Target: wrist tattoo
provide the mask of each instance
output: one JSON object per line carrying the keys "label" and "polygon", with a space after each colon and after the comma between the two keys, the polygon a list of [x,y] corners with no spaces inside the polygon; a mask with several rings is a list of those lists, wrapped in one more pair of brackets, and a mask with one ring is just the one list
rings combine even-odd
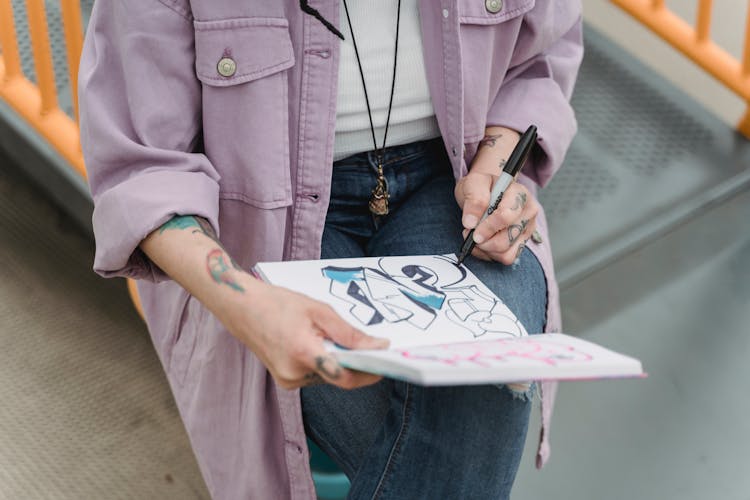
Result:
{"label": "wrist tattoo", "polygon": [[225,284],[237,291],[244,292],[244,288],[237,282],[227,262],[231,260],[222,248],[215,248],[209,252],[206,258],[206,265],[208,273],[216,283]]}
{"label": "wrist tattoo", "polygon": [[498,134],[494,135],[485,135],[483,139],[479,142],[479,144],[478,148],[485,147],[494,147],[496,144],[497,139],[501,138],[503,134]]}

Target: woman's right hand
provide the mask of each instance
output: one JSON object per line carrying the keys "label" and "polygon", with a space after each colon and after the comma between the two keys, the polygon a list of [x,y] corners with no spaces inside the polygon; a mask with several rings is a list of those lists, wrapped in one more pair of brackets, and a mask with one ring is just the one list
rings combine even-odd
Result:
{"label": "woman's right hand", "polygon": [[262,361],[279,385],[288,389],[324,382],[348,389],[376,383],[382,377],[343,368],[324,346],[323,340],[328,339],[344,347],[352,349],[362,348],[375,349],[387,347],[389,341],[365,335],[338,316],[330,306],[284,288],[270,285],[255,278],[238,266],[222,246],[211,226],[205,219],[193,216],[176,216],[142,240],[140,247],[155,264],[204,304],[228,329]]}
{"label": "woman's right hand", "polygon": [[350,389],[375,383],[383,377],[347,369],[341,366],[333,355],[324,348],[323,340],[328,339],[344,347],[352,349],[380,349],[388,346],[388,340],[369,336],[347,323],[328,305],[287,289],[262,282],[247,275],[247,279],[241,279],[248,293],[245,299],[238,295],[230,306],[225,308],[220,318],[229,331],[255,353],[264,364],[280,386],[289,389],[320,383],[329,383],[346,389]]}

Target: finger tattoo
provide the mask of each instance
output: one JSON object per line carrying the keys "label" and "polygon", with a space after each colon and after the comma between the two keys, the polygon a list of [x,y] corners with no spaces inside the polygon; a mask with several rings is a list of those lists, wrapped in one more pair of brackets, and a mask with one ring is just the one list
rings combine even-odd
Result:
{"label": "finger tattoo", "polygon": [[324,379],[316,372],[311,372],[304,375],[303,382],[305,386],[317,385],[325,383]]}
{"label": "finger tattoo", "polygon": [[515,258],[516,260],[521,257],[520,256],[525,248],[525,243],[526,242],[522,243],[518,246],[517,253]]}
{"label": "finger tattoo", "polygon": [[514,244],[517,240],[524,232],[528,224],[529,220],[521,220],[519,224],[515,224],[508,227],[508,233],[509,241],[510,245]]}
{"label": "finger tattoo", "polygon": [[316,369],[321,373],[327,377],[331,379],[336,379],[340,378],[341,374],[341,368],[337,361],[331,356],[327,355],[328,356],[317,356],[315,360],[316,362]]}
{"label": "finger tattoo", "polygon": [[522,192],[516,194],[515,205],[510,209],[514,211],[521,209],[523,209],[526,205],[527,201],[527,197],[526,193]]}

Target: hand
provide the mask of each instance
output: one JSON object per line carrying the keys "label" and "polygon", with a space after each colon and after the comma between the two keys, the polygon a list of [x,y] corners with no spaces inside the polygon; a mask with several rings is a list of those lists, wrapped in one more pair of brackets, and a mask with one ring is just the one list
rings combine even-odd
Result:
{"label": "hand", "polygon": [[329,383],[346,389],[350,389],[375,383],[383,377],[343,368],[323,346],[323,339],[329,339],[344,347],[373,349],[386,348],[389,341],[366,335],[346,322],[329,306],[287,289],[260,282],[247,276],[256,283],[246,287],[250,295],[227,308],[221,319],[231,332],[252,350],[264,364],[280,386],[289,389],[320,383]]}
{"label": "hand", "polygon": [[517,260],[536,227],[536,218],[540,206],[524,185],[514,182],[507,188],[497,209],[480,224],[477,224],[489,206],[491,195],[491,189],[498,176],[482,172],[477,169],[471,171],[456,184],[455,197],[463,212],[462,223],[464,227],[463,236],[466,237],[470,229],[476,228],[474,234],[475,246],[471,254],[480,259],[497,261],[509,265]]}

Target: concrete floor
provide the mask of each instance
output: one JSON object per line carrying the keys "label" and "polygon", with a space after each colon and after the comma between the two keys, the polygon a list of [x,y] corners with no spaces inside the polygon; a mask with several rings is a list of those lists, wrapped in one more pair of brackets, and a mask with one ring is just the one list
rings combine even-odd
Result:
{"label": "concrete floor", "polygon": [[93,242],[37,189],[0,157],[0,368],[0,500],[53,499],[208,499],[207,494],[169,389],[144,324],[132,309],[123,280],[104,280],[92,274]]}
{"label": "concrete floor", "polygon": [[750,459],[745,448],[750,444],[750,399],[745,381],[750,379],[750,235],[750,192],[746,191],[678,228],[563,293],[564,324],[567,330],[640,359],[650,376],[645,380],[563,383],[560,389],[552,431],[553,454],[548,466],[540,472],[532,467],[536,436],[530,436],[513,497],[519,500],[547,498],[590,500],[659,500],[750,499]]}

